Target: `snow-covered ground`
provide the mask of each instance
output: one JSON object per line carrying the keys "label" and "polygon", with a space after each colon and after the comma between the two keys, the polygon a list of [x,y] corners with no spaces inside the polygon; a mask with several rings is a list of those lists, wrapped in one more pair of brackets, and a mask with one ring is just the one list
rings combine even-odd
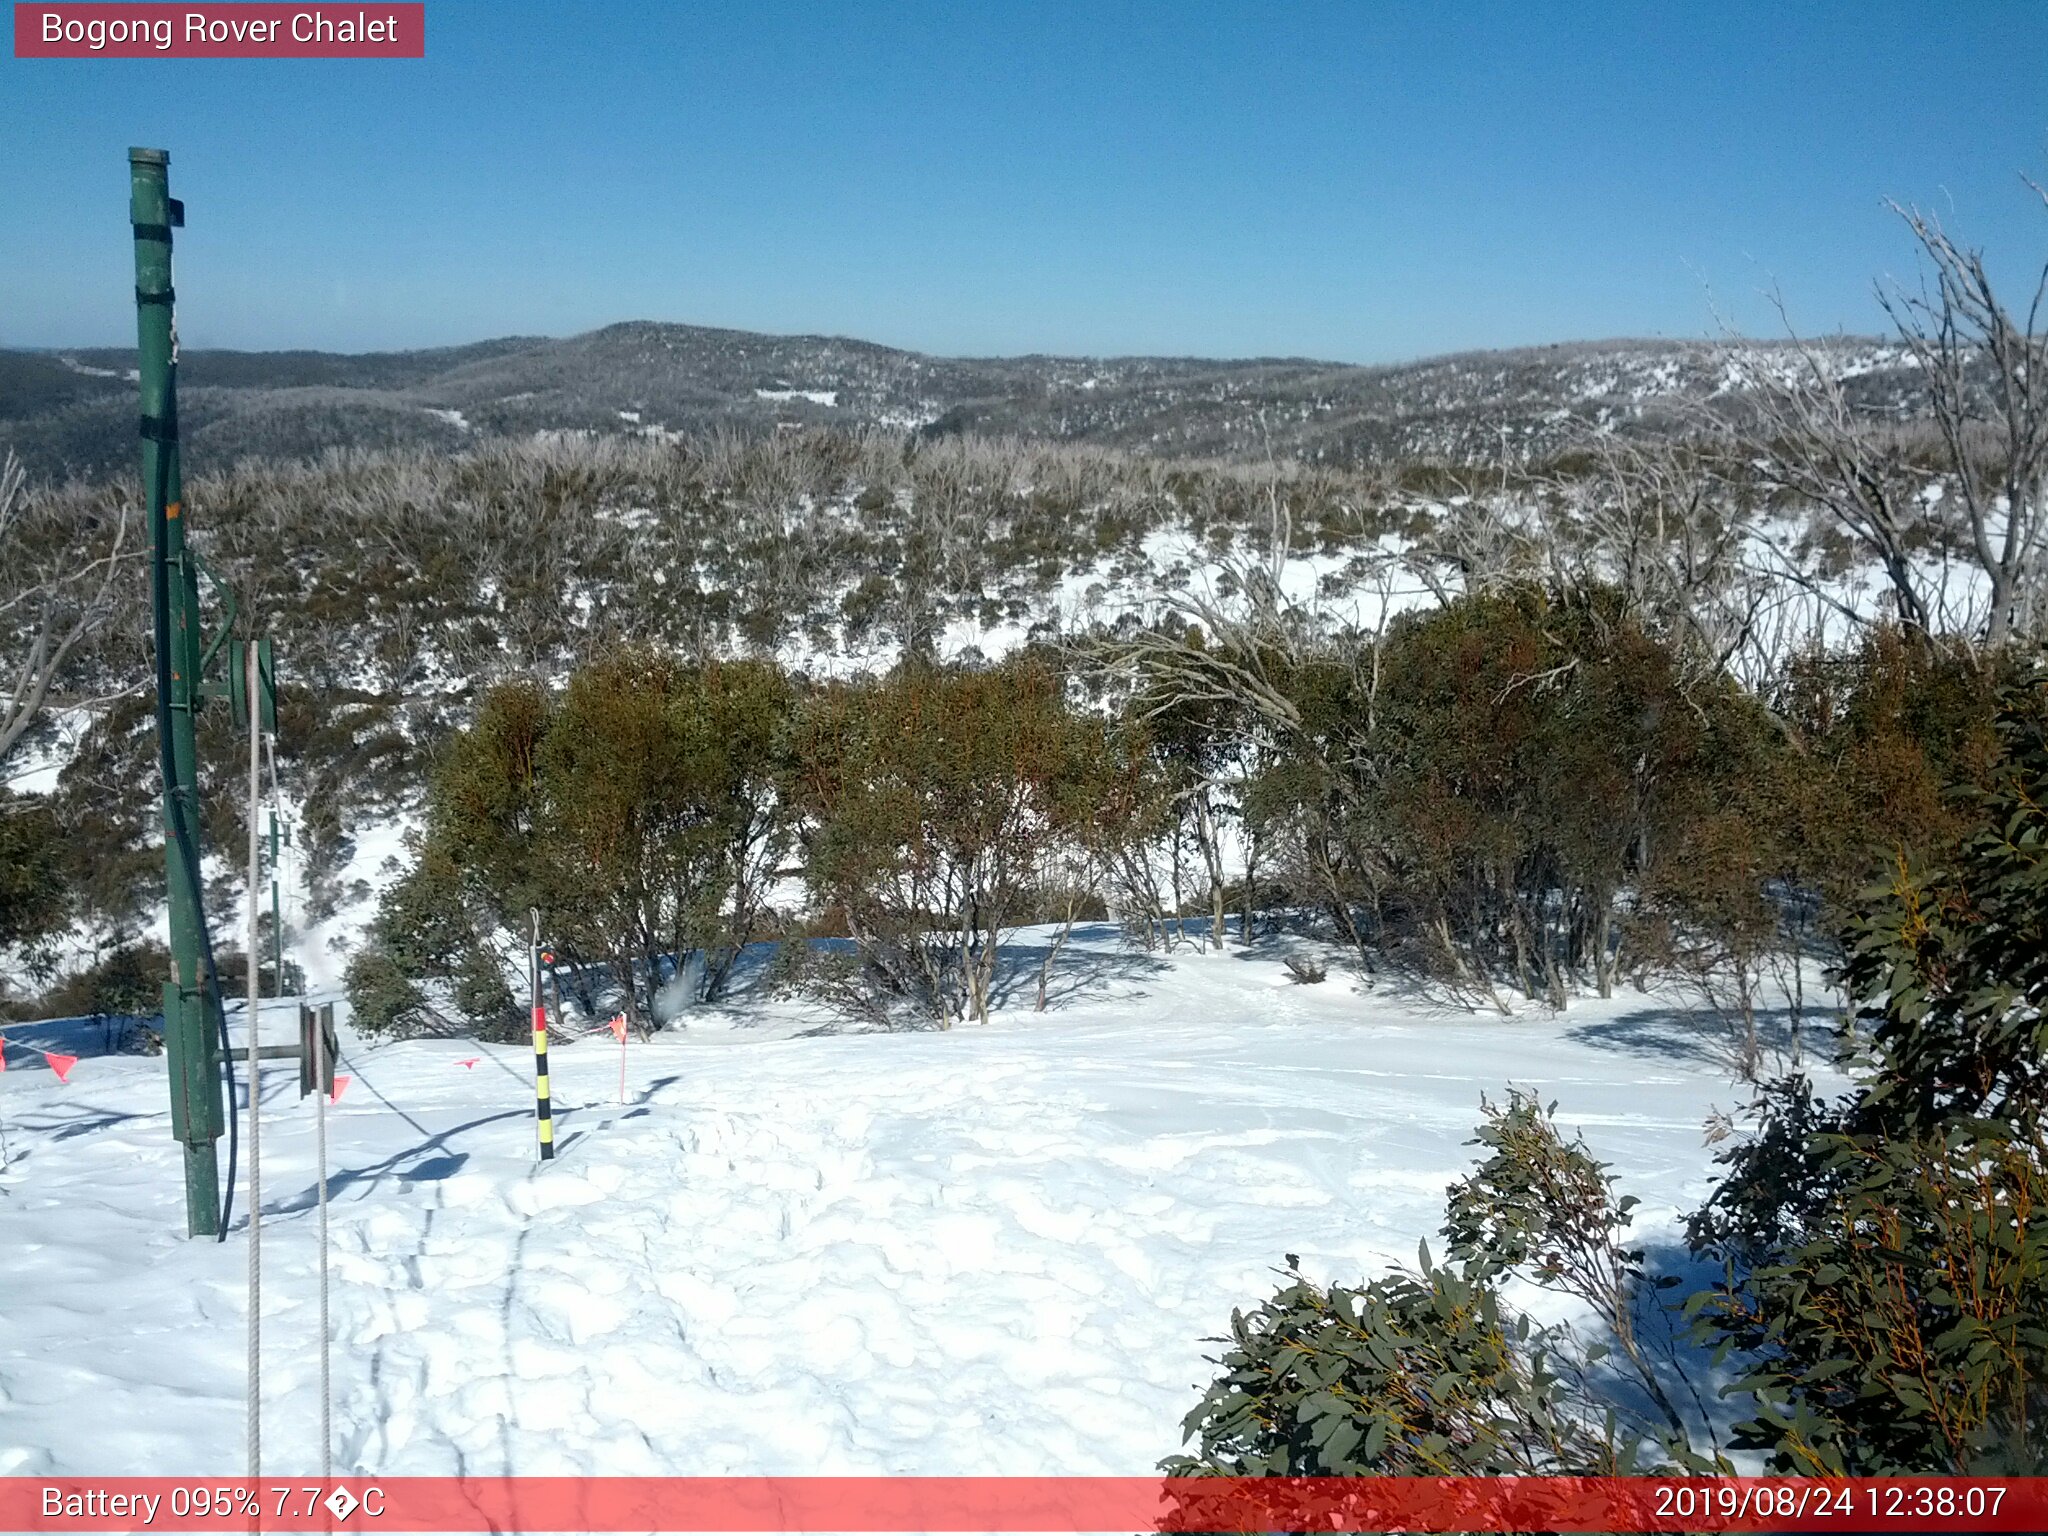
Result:
{"label": "snow-covered ground", "polygon": [[[1077,936],[1046,1014],[1031,1012],[1028,981],[989,1025],[941,1033],[817,1034],[800,1004],[763,1002],[691,1013],[688,1027],[626,1046],[626,1095],[619,1103],[620,1049],[602,1034],[551,1053],[561,1156],[535,1163],[531,1051],[451,1040],[372,1045],[344,1034],[346,1092],[330,1113],[336,1467],[349,1473],[1144,1473],[1171,1450],[1232,1308],[1269,1293],[1285,1252],[1320,1279],[1356,1279],[1412,1257],[1439,1225],[1446,1182],[1467,1165],[1480,1096],[1533,1085],[1643,1199],[1639,1229],[1657,1248],[1711,1182],[1703,1118],[1740,1100],[1698,1024],[1641,995],[1502,1021],[1361,993],[1337,970],[1324,985],[1290,986],[1275,954],[1136,954],[1104,927]],[[0,1475],[225,1473],[242,1467],[246,1236],[241,1213],[226,1245],[187,1241],[161,1057],[92,1054],[97,1032],[72,1023],[16,1030],[0,1085],[0,1118],[12,1157],[0,1187]],[[262,1131],[266,1466],[279,1472],[318,1469],[313,1101],[297,1099],[295,1065],[267,1068]],[[20,1045],[64,1043],[85,1056],[65,1085]]]}

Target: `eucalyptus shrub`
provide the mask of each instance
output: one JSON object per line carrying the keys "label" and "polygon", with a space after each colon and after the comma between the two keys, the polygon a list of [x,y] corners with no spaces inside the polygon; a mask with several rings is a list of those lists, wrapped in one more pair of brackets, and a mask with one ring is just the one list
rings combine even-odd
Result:
{"label": "eucalyptus shrub", "polygon": [[2048,1462],[2048,1071],[2048,691],[2037,677],[2003,691],[1997,731],[2004,751],[1984,787],[1956,794],[1969,824],[1947,861],[1922,867],[1902,855],[1890,881],[1867,892],[1847,927],[1842,984],[1857,1006],[1857,1087],[1839,1103],[1822,1104],[1801,1080],[1779,1085],[1762,1098],[1759,1135],[1728,1153],[1729,1176],[1692,1225],[1695,1246],[1724,1260],[1724,1284],[1692,1299],[1703,1336],[1747,1359],[1736,1383],[1757,1405],[1736,1443],[1769,1450],[1776,1470],[1854,1474],[2039,1472]]}
{"label": "eucalyptus shrub", "polygon": [[[1183,1423],[1196,1451],[1162,1463],[1169,1475],[1623,1475],[1637,1471],[1726,1469],[1716,1453],[1694,1448],[1693,1431],[1673,1402],[1692,1390],[1673,1352],[1656,1353],[1641,1337],[1639,1317],[1656,1288],[1644,1276],[1642,1252],[1623,1242],[1634,1200],[1615,1196],[1612,1176],[1579,1141],[1563,1138],[1547,1106],[1516,1092],[1504,1107],[1490,1106],[1474,1140],[1490,1154],[1450,1190],[1448,1264],[1437,1264],[1423,1243],[1414,1272],[1397,1271],[1357,1287],[1317,1287],[1289,1256],[1288,1285],[1248,1314],[1234,1312],[1219,1375]],[[1540,1326],[1502,1301],[1500,1283],[1512,1275],[1576,1297],[1593,1309],[1604,1336],[1587,1339],[1565,1326]],[[1618,1350],[1626,1381],[1600,1370]]]}
{"label": "eucalyptus shrub", "polygon": [[1504,1308],[1488,1274],[1436,1266],[1424,1244],[1415,1274],[1397,1272],[1357,1287],[1320,1288],[1291,1269],[1287,1285],[1248,1314],[1234,1312],[1219,1376],[1182,1424],[1198,1453],[1168,1457],[1161,1466],[1169,1476],[1586,1474],[1619,1472],[1633,1464],[1631,1449],[1581,1411],[1573,1382],[1554,1367],[1546,1333]]}

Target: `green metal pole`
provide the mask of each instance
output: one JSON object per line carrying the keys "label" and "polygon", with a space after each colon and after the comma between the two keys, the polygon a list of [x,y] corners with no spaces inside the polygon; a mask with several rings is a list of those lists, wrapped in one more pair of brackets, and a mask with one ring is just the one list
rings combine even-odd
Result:
{"label": "green metal pole", "polygon": [[148,499],[161,595],[157,603],[156,644],[159,658],[168,657],[167,742],[163,806],[173,974],[164,987],[165,1041],[170,1084],[173,1135],[183,1146],[188,1235],[215,1237],[221,1208],[216,1142],[224,1128],[220,1056],[201,958],[201,913],[186,861],[197,867],[200,809],[196,783],[195,713],[199,704],[200,622],[196,567],[186,553],[176,415],[176,339],[172,282],[172,225],[182,222],[182,209],[168,197],[166,151],[138,148],[129,151],[137,303],[143,482]]}

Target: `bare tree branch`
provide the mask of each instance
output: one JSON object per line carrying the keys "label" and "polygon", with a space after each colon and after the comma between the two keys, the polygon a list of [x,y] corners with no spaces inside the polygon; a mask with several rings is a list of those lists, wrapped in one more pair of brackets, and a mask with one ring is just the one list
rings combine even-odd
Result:
{"label": "bare tree branch", "polygon": [[133,556],[127,547],[133,519],[129,507],[120,506],[109,526],[76,530],[54,526],[30,497],[23,468],[11,449],[0,463],[0,633],[0,743],[2,766],[39,721],[53,688],[80,649],[112,619],[118,606],[120,579]]}

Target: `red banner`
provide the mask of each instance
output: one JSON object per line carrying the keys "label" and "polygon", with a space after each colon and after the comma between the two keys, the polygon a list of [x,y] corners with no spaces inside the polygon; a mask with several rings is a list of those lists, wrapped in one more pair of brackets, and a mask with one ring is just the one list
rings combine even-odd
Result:
{"label": "red banner", "polygon": [[1812,1531],[2015,1532],[2048,1530],[2048,1479],[1492,1478],[1345,1478],[1195,1479],[1054,1477],[454,1478],[353,1478],[329,1482],[273,1476],[259,1479],[0,1478],[0,1531],[333,1532],[1273,1532],[1801,1532]]}
{"label": "red banner", "polygon": [[424,58],[425,48],[424,3],[367,4],[321,4],[229,3],[223,4],[17,3],[14,8],[16,58]]}

